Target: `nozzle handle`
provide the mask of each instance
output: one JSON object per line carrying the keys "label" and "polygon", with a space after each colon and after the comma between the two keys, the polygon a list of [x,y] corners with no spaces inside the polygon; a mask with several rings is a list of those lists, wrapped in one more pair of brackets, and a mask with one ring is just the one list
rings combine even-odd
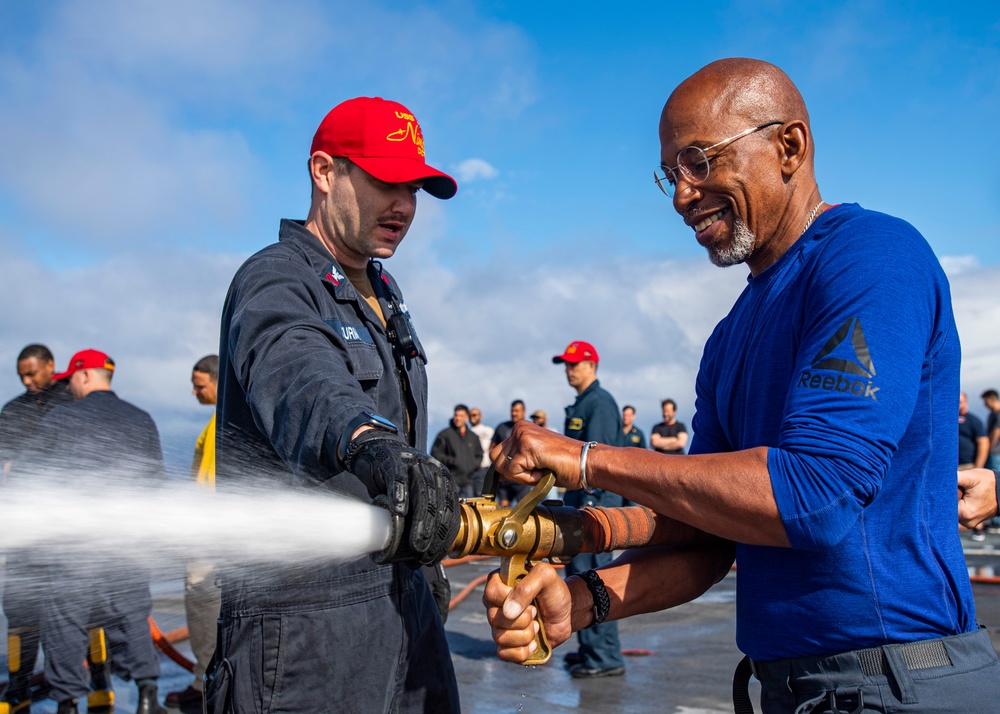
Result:
{"label": "nozzle handle", "polygon": [[[513,549],[517,546],[517,542],[523,535],[523,526],[536,506],[543,501],[555,483],[555,474],[550,470],[546,470],[541,479],[521,500],[516,508],[499,525],[497,532],[500,548]],[[525,552],[502,555],[500,573],[508,587],[514,587],[529,571],[531,564]],[[540,615],[535,619],[540,627],[535,639],[537,648],[523,664],[527,665],[545,664],[551,657],[552,651],[547,639]]]}
{"label": "nozzle handle", "polygon": [[[502,558],[500,572],[501,576],[509,587],[514,587],[529,571],[526,555],[513,555]],[[538,665],[548,662],[552,654],[552,649],[546,637],[544,626],[540,614],[535,619],[539,626],[539,630],[535,638],[537,646],[535,650],[523,664],[528,665]]]}

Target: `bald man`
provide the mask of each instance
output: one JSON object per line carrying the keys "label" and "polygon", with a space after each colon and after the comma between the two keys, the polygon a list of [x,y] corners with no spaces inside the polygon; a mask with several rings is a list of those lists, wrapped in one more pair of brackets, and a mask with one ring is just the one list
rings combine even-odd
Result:
{"label": "bald man", "polygon": [[[979,710],[1000,697],[1000,665],[985,630],[979,630],[956,521],[954,406],[959,390],[960,351],[946,276],[925,240],[907,222],[851,204],[831,205],[821,197],[814,173],[810,119],[799,91],[781,69],[757,60],[725,59],[708,65],[680,84],[666,102],[659,125],[661,156],[655,180],[716,266],[747,265],[748,286],[707,342],[696,386],[696,410],[689,456],[676,456],[598,445],[589,449],[523,422],[492,456],[501,475],[522,482],[536,481],[539,468],[551,468],[564,488],[609,489],[689,526],[684,547],[629,551],[592,577],[561,580],[548,565],[537,566],[513,591],[494,575],[484,596],[501,660],[522,661],[534,650],[534,600],[552,644],[591,624],[670,607],[697,598],[738,563],[737,645],[749,657],[739,666],[733,692],[739,712],[751,707],[746,685],[751,671],[761,680],[764,712],[840,711],[963,712]],[[873,155],[889,161],[885,147],[872,147]]]}

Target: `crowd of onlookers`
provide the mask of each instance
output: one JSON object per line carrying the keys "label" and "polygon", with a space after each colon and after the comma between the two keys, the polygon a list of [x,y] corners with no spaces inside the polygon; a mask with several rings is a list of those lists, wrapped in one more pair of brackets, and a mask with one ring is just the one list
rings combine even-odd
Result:
{"label": "crowd of onlookers", "polygon": [[[460,496],[467,497],[480,494],[484,475],[490,463],[489,452],[492,446],[500,443],[509,436],[514,424],[527,418],[524,400],[516,399],[510,404],[510,418],[493,428],[482,423],[482,409],[461,404],[456,405],[448,427],[437,434],[431,450],[432,455],[448,467],[460,488]],[[995,389],[987,389],[979,395],[987,413],[985,421],[970,411],[967,392],[960,393],[958,423],[958,470],[984,467],[1000,470],[1000,393]],[[622,406],[623,446],[653,449],[662,453],[683,454],[689,439],[687,425],[677,419],[677,406],[675,400],[667,398],[661,402],[663,420],[652,427],[648,442],[644,432],[635,425],[636,410],[632,405]],[[503,503],[515,502],[520,494],[518,484],[501,484],[500,498]],[[550,428],[546,412],[539,409],[530,414],[530,421],[541,427]],[[979,528],[972,536],[982,541],[983,530]]]}
{"label": "crowd of onlookers", "polygon": [[[510,406],[510,418],[493,428],[482,422],[482,409],[457,403],[448,426],[436,435],[430,453],[447,467],[458,485],[461,498],[479,496],[482,492],[485,476],[490,463],[489,450],[510,436],[515,424],[526,419],[526,408],[523,399],[514,399]],[[663,420],[651,428],[648,443],[644,432],[635,425],[636,410],[634,406],[626,404],[621,408],[622,438],[619,445],[651,449],[666,454],[684,454],[689,436],[686,425],[677,419],[677,403],[668,397],[661,402]],[[502,505],[515,504],[529,487],[511,482],[500,482],[497,488],[498,502]],[[549,425],[547,412],[539,409],[532,412],[528,419],[537,426],[558,431]]]}

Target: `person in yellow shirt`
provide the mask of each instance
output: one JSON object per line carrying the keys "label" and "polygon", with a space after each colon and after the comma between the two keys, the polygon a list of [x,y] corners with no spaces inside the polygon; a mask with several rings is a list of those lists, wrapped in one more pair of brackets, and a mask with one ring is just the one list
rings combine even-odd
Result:
{"label": "person in yellow shirt", "polygon": [[[200,711],[203,698],[203,676],[215,649],[217,621],[221,605],[220,591],[210,561],[194,560],[187,564],[184,601],[191,647],[195,658],[194,680],[186,689],[168,693],[165,702],[166,706]],[[216,418],[215,411],[197,440],[191,470],[192,479],[202,486],[211,490],[215,489],[215,444]],[[194,366],[191,379],[193,394],[202,405],[215,405],[217,397],[218,371],[218,355],[209,355],[199,360]]]}
{"label": "person in yellow shirt", "polygon": [[[213,409],[212,416],[197,440],[191,471],[192,477],[200,485],[214,491],[215,483],[215,438],[216,416]],[[210,355],[199,361],[192,372],[192,392],[201,404],[214,406],[216,402],[218,373],[217,368],[219,358],[215,355]],[[214,370],[210,372],[199,371],[199,366]]]}

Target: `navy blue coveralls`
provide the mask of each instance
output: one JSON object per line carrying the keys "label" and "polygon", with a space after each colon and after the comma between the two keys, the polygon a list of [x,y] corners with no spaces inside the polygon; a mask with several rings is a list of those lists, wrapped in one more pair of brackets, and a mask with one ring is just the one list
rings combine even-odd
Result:
{"label": "navy blue coveralls", "polygon": [[[8,618],[8,634],[18,636],[20,643],[20,668],[16,671],[10,671],[5,701],[20,701],[30,696],[30,683],[39,648],[41,597],[37,579],[33,576],[29,555],[18,551],[11,551],[7,554],[2,599],[4,615]],[[5,463],[16,464],[22,451],[31,441],[44,416],[55,406],[72,402],[66,381],[55,381],[47,388],[37,393],[26,392],[8,402],[0,412],[0,468]]]}
{"label": "navy blue coveralls", "polygon": [[[566,407],[565,435],[586,442],[592,441],[617,447],[625,445],[622,428],[621,413],[613,396],[601,387],[596,379],[576,400],[572,405]],[[584,667],[595,669],[609,669],[624,666],[618,634],[618,623],[612,620],[577,632]],[[592,494],[580,489],[565,492],[565,505],[580,508],[589,506],[620,507],[624,504],[622,497],[610,491],[595,488]],[[581,553],[573,558],[566,568],[567,576],[575,575],[611,562],[613,557],[611,553],[595,554]]]}
{"label": "navy blue coveralls", "polygon": [[[43,582],[41,643],[45,653],[45,674],[55,701],[87,697],[91,680],[86,664],[91,626],[103,626],[109,647],[113,672],[127,681],[159,678],[160,669],[148,622],[152,609],[148,571],[131,563],[110,566],[104,558],[98,567],[86,558],[80,559],[71,554],[62,559],[50,552],[35,572]],[[78,486],[82,478],[111,490],[126,488],[128,483],[162,484],[166,478],[158,432],[150,414],[119,398],[111,391],[96,391],[77,401],[56,407],[45,416],[15,472],[19,480],[22,468],[30,481],[64,481],[69,487]]]}
{"label": "navy blue coveralls", "polygon": [[645,437],[642,431],[633,425],[629,431],[624,434],[624,446],[628,447],[632,447],[645,449],[647,446]]}
{"label": "navy blue coveralls", "polygon": [[[337,463],[336,448],[343,429],[364,410],[392,420],[415,448],[426,451],[427,433],[425,355],[402,359],[394,349],[381,321],[316,237],[299,222],[283,220],[278,241],[249,258],[235,276],[223,308],[217,417],[217,489],[221,492],[241,484],[338,494],[370,503],[366,487]],[[205,676],[208,712],[321,712],[345,709],[360,712],[459,712],[458,689],[441,618],[424,576],[406,565],[377,565],[369,557],[353,561],[263,568],[223,574],[221,623],[214,668]],[[372,261],[367,271],[386,317],[390,314],[385,294],[386,284],[402,302],[397,285]]]}

